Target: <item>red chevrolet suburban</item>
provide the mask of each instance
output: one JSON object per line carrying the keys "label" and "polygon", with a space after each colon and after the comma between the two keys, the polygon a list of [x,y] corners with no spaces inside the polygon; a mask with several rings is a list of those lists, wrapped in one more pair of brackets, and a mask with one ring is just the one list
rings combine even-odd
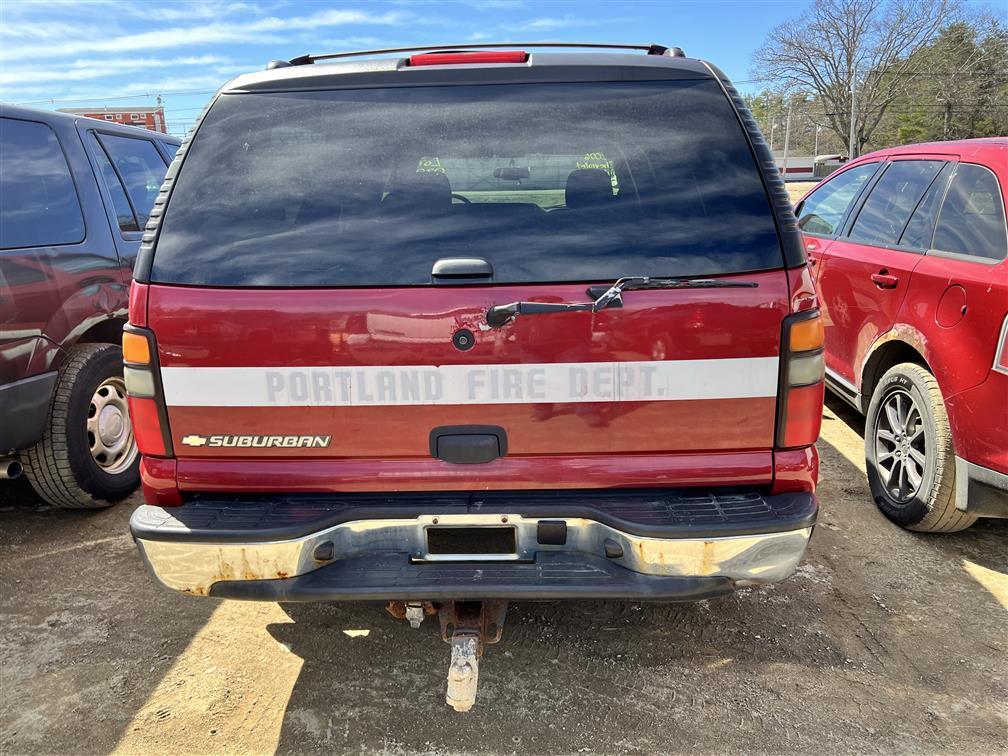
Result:
{"label": "red chevrolet suburban", "polygon": [[1008,187],[1008,139],[998,138],[902,146],[865,155],[813,190],[797,207],[824,314],[826,379],[832,390],[866,415],[865,448],[868,478],[875,503],[892,522],[916,531],[951,532],[971,526],[979,516],[1008,517],[1008,238],[1003,187]]}
{"label": "red chevrolet suburban", "polygon": [[481,644],[498,639],[506,600],[576,598],[694,600],[785,578],[801,559],[816,519],[817,440],[823,401],[822,327],[795,217],[764,140],[734,88],[714,66],[665,47],[549,53],[467,47],[368,59],[348,55],[308,56],[234,79],[217,95],[172,165],[151,215],[136,271],[124,344],[126,378],[146,500],[131,518],[131,530],[146,563],[161,582],[182,592],[224,598],[281,601],[384,600],[415,624],[436,610],[453,655],[448,701],[461,710],[471,705]]}

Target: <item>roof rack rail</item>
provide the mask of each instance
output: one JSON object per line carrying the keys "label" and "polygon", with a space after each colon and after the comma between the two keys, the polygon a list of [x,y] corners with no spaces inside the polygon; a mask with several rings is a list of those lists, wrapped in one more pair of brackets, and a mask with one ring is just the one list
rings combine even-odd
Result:
{"label": "roof rack rail", "polygon": [[453,51],[513,47],[608,49],[645,50],[647,54],[672,57],[685,57],[683,50],[677,47],[669,47],[658,44],[616,44],[560,42],[505,42],[501,43],[483,43],[417,46],[332,53],[316,55],[309,54],[296,57],[288,61],[278,60],[271,61],[267,66],[267,70],[292,66],[312,64],[316,61],[385,54],[426,51]]}

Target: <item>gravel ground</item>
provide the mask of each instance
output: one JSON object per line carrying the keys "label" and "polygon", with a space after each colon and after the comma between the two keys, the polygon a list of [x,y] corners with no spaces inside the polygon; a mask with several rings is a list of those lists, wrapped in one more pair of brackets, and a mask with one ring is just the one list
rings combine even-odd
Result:
{"label": "gravel ground", "polygon": [[431,620],[415,632],[373,604],[322,609],[295,623],[276,604],[249,604],[188,597],[161,590],[147,577],[126,531],[128,516],[140,497],[99,513],[62,512],[42,507],[22,482],[0,486],[0,594],[3,598],[0,753],[241,753],[330,751],[463,753],[686,752],[848,753],[893,752],[1008,752],[1007,521],[983,521],[965,533],[932,537],[904,532],[885,521],[868,498],[858,417],[833,400],[824,415],[821,517],[806,558],[794,577],[774,586],[692,605],[613,603],[533,603],[512,605],[502,642],[489,648],[482,664],[480,698],[470,715],[454,714],[442,700],[448,652]]}

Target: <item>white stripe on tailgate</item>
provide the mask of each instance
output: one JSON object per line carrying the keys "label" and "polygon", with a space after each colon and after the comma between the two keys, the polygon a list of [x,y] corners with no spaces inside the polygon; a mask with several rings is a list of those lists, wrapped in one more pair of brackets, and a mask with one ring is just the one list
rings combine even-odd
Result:
{"label": "white stripe on tailgate", "polygon": [[170,406],[370,406],[652,401],[773,397],[777,392],[778,357],[702,360],[482,365],[326,367],[168,367],[161,370],[166,402]]}

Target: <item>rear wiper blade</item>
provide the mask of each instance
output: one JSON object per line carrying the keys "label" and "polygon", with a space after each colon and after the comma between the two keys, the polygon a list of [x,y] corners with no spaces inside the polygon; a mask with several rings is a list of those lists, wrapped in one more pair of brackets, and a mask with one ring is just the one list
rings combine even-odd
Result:
{"label": "rear wiper blade", "polygon": [[[664,278],[644,277],[626,277],[618,280],[598,297],[593,304],[593,310],[597,311],[617,303],[622,304],[621,295],[623,291],[647,289],[721,288],[753,288],[759,285],[755,282],[717,279]],[[592,289],[588,289],[588,294],[593,295]]]}
{"label": "rear wiper blade", "polygon": [[[519,313],[527,315],[577,311],[586,311],[597,312],[608,307],[622,305],[622,292],[630,290],[655,289],[741,288],[754,288],[758,286],[757,282],[714,279],[662,278],[639,276],[621,278],[601,293],[594,302],[574,303],[548,303],[521,301],[492,307],[487,311],[487,322],[490,327],[499,328],[512,321]],[[590,287],[587,293],[592,296],[599,287]]]}

